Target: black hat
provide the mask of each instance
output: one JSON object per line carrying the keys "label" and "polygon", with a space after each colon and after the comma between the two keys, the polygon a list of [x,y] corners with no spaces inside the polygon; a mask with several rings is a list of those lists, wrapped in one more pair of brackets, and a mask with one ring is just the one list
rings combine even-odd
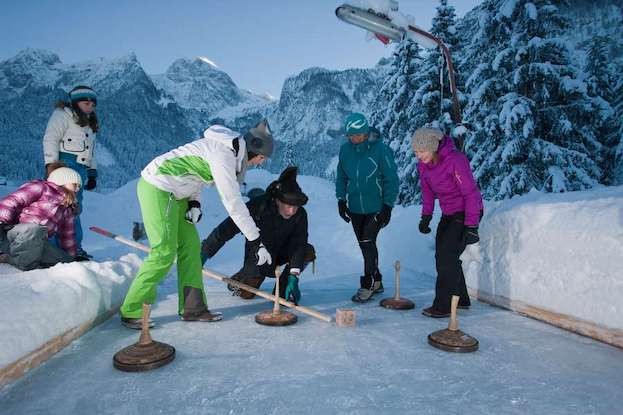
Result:
{"label": "black hat", "polygon": [[283,171],[278,179],[270,184],[267,189],[267,192],[273,195],[274,197],[287,204],[297,206],[302,206],[306,204],[308,200],[308,198],[302,191],[296,180],[298,169],[296,166],[289,166]]}

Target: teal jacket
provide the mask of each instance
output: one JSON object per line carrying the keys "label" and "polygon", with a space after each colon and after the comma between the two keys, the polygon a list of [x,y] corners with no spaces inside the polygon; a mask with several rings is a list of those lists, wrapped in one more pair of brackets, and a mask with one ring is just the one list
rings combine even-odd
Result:
{"label": "teal jacket", "polygon": [[347,200],[348,208],[352,213],[365,214],[380,212],[383,203],[393,207],[398,194],[399,181],[393,153],[386,144],[381,141],[377,134],[372,133],[369,138],[360,144],[355,145],[348,141],[340,147],[336,181],[336,195],[339,200]]}

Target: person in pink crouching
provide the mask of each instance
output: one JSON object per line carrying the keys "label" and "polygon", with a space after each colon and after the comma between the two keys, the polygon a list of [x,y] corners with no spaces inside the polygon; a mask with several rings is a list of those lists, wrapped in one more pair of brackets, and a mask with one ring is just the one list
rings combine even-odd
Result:
{"label": "person in pink crouching", "polygon": [[[46,180],[31,180],[0,200],[0,262],[8,263],[24,271],[52,266],[60,262],[68,262],[84,259],[76,257],[77,251],[74,222],[77,206],[76,193],[82,184],[81,177],[75,170],[65,167],[60,167],[52,170]],[[54,236],[61,247],[50,241]]]}
{"label": "person in pink crouching", "polygon": [[420,232],[426,234],[431,232],[430,224],[436,199],[438,199],[442,214],[437,230],[435,242],[435,253],[437,277],[435,298],[432,305],[422,311],[424,315],[437,318],[449,317],[450,313],[451,298],[454,294],[460,297],[459,308],[467,309],[471,305],[461,264],[460,256],[468,245],[479,242],[478,227],[483,214],[483,203],[481,193],[474,179],[469,162],[466,156],[456,149],[452,137],[443,134],[441,130],[429,128],[419,128],[412,137],[412,147],[418,160],[417,165],[422,197],[422,212],[419,227]]}

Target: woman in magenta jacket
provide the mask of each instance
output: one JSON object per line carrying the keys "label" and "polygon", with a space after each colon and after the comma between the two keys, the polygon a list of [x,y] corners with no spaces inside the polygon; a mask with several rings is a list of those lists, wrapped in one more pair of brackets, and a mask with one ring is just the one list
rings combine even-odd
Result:
{"label": "woman in magenta jacket", "polygon": [[459,308],[469,308],[470,302],[459,257],[465,249],[466,245],[479,242],[478,225],[483,213],[483,205],[481,193],[473,177],[467,157],[456,149],[453,140],[450,136],[444,136],[439,129],[421,128],[416,131],[412,139],[412,147],[418,159],[418,168],[422,199],[422,214],[419,226],[420,232],[426,234],[431,232],[429,225],[433,214],[435,199],[439,200],[442,216],[437,228],[435,244],[435,254],[437,275],[436,286],[436,294],[432,305],[421,312],[428,317],[449,317],[451,298],[454,294],[460,296]]}

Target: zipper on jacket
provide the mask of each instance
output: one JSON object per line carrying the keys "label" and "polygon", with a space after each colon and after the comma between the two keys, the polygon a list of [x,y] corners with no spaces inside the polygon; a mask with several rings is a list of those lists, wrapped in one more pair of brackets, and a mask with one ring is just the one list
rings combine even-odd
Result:
{"label": "zipper on jacket", "polygon": [[172,200],[174,196],[173,197],[173,193],[169,193],[169,197],[166,210],[165,213],[165,217],[167,217],[168,218],[170,211]]}

